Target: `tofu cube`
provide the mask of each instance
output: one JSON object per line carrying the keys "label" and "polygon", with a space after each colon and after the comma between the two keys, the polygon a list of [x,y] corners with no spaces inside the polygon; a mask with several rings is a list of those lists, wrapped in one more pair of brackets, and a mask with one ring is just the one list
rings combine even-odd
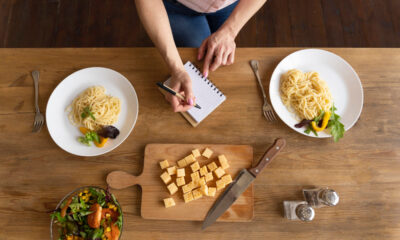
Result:
{"label": "tofu cube", "polygon": [[225,175],[220,179],[225,183],[225,185],[231,184],[230,183],[233,181],[231,175],[229,174],[227,174]]}
{"label": "tofu cube", "polygon": [[203,195],[208,196],[208,186],[206,185],[201,185],[200,190],[201,191]]}
{"label": "tofu cube", "polygon": [[209,159],[213,153],[213,151],[211,149],[207,148],[203,151],[202,156],[203,156]]}
{"label": "tofu cube", "polygon": [[166,198],[165,200],[164,198],[164,203],[166,208],[168,208],[176,205],[174,199],[172,198]]}
{"label": "tofu cube", "polygon": [[225,170],[225,169],[229,168],[229,166],[227,158],[226,159],[225,155],[221,154],[223,155],[219,155],[218,158],[221,168]]}
{"label": "tofu cube", "polygon": [[192,192],[190,192],[192,191],[188,192],[183,195],[185,203],[186,203],[190,202],[194,200]]}
{"label": "tofu cube", "polygon": [[214,162],[211,163],[207,165],[207,166],[210,172],[211,172],[218,168],[217,164]]}
{"label": "tofu cube", "polygon": [[196,182],[197,181],[200,179],[200,176],[198,171],[197,171],[193,173],[191,173],[191,177],[192,181]]}
{"label": "tofu cube", "polygon": [[205,177],[201,177],[198,181],[198,186],[206,185]]}
{"label": "tofu cube", "polygon": [[213,180],[213,176],[212,172],[208,172],[204,177],[205,177],[205,181],[208,182]]}
{"label": "tofu cube", "polygon": [[178,187],[185,185],[185,178],[183,177],[179,177],[177,178],[176,179],[176,183]]}
{"label": "tofu cube", "polygon": [[214,170],[214,172],[217,177],[217,178],[221,178],[224,174],[225,176],[225,171],[220,167],[218,167],[218,168]]}
{"label": "tofu cube", "polygon": [[184,168],[180,168],[178,169],[177,170],[177,177],[184,177],[185,175],[185,169]]}
{"label": "tofu cube", "polygon": [[176,166],[172,166],[172,167],[167,168],[167,171],[170,176],[175,175],[177,171],[177,170]]}
{"label": "tofu cube", "polygon": [[185,156],[186,165],[188,165],[194,163],[196,161],[195,157],[191,154],[189,155],[186,157]]}
{"label": "tofu cube", "polygon": [[221,180],[217,180],[216,183],[216,190],[218,191],[224,188],[225,187],[225,183]]}
{"label": "tofu cube", "polygon": [[192,155],[196,158],[201,156],[199,149],[196,149],[192,150]]}
{"label": "tofu cube", "polygon": [[181,168],[183,168],[187,166],[186,159],[182,159],[177,161],[177,165]]}
{"label": "tofu cube", "polygon": [[208,195],[206,196],[214,197],[216,193],[216,188],[214,187],[209,187],[208,190]]}
{"label": "tofu cube", "polygon": [[203,176],[204,176],[208,173],[207,168],[207,166],[203,165],[205,166],[201,167],[199,171],[200,171],[200,175]]}
{"label": "tofu cube", "polygon": [[193,172],[195,172],[199,170],[200,168],[200,166],[198,162],[197,161],[191,165],[190,166]]}
{"label": "tofu cube", "polygon": [[171,176],[167,173],[169,172],[163,172],[165,173],[161,174],[161,176],[160,176],[164,183],[166,184],[170,182],[171,180]]}
{"label": "tofu cube", "polygon": [[161,169],[165,169],[165,168],[169,167],[169,163],[168,160],[164,160],[160,162],[160,164],[159,162]]}
{"label": "tofu cube", "polygon": [[170,184],[167,186],[167,187],[171,195],[175,194],[178,190],[178,188],[174,182]]}
{"label": "tofu cube", "polygon": [[189,192],[193,189],[192,184],[193,183],[189,183],[187,184],[183,186],[182,185],[182,189],[183,193],[185,193]]}
{"label": "tofu cube", "polygon": [[203,195],[201,191],[199,190],[201,189],[196,189],[192,191],[193,196],[194,200],[196,200],[202,197]]}

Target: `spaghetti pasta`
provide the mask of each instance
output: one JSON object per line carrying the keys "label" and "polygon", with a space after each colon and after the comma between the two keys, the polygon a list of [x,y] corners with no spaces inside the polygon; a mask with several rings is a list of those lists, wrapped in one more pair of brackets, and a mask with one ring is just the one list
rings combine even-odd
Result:
{"label": "spaghetti pasta", "polygon": [[319,115],[321,110],[329,111],[332,106],[332,97],[327,84],[319,76],[318,72],[309,72],[303,73],[301,70],[293,69],[282,75],[280,83],[280,93],[282,101],[289,110],[296,113],[297,116],[301,119],[306,119],[311,120]]}
{"label": "spaghetti pasta", "polygon": [[[83,126],[93,131],[99,130],[102,126],[107,125],[112,125],[118,120],[118,116],[121,108],[121,104],[119,98],[108,95],[105,94],[105,88],[101,86],[94,86],[88,88],[84,91],[77,97],[73,101],[67,108],[68,113],[68,117],[72,124],[76,126]],[[85,108],[88,108],[93,116],[94,117],[86,117],[82,116],[82,113],[85,112]]]}

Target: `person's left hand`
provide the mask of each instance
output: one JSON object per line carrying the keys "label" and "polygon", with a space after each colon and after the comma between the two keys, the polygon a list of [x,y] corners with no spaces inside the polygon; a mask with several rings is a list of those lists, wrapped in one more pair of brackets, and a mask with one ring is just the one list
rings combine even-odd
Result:
{"label": "person's left hand", "polygon": [[234,39],[235,39],[234,34],[224,29],[220,29],[214,33],[204,40],[201,45],[198,51],[198,60],[204,59],[203,70],[203,74],[206,78],[210,70],[215,71],[219,66],[224,65],[231,65],[234,61],[236,45]]}

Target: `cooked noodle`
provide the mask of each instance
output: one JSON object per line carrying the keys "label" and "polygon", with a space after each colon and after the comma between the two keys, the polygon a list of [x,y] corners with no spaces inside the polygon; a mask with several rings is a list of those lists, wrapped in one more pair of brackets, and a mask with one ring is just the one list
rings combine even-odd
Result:
{"label": "cooked noodle", "polygon": [[[108,95],[105,94],[105,88],[101,86],[94,86],[87,89],[74,99],[71,105],[67,108],[69,120],[76,126],[83,126],[91,130],[96,130],[100,129],[103,125],[112,125],[118,120],[118,116],[120,112],[120,102],[119,98]],[[92,117],[88,116],[84,118],[81,116],[87,106],[90,110],[95,118],[94,121]]]}
{"label": "cooked noodle", "polygon": [[293,69],[281,76],[280,91],[281,98],[284,104],[290,111],[294,111],[300,119],[306,119],[311,120],[320,114],[320,110],[329,111],[332,105],[332,98],[328,86],[325,81],[322,80],[317,72],[309,72],[303,73],[301,70]]}

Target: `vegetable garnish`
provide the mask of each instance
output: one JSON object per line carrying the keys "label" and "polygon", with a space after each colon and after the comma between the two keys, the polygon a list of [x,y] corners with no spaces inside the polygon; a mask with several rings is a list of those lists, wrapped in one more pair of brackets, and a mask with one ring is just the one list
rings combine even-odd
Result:
{"label": "vegetable garnish", "polygon": [[94,120],[96,120],[92,112],[91,111],[90,107],[85,107],[83,110],[82,114],[81,112],[81,117],[84,119],[89,116]]}
{"label": "vegetable garnish", "polygon": [[105,126],[101,129],[98,131],[98,135],[99,135],[105,138],[110,138],[114,139],[118,136],[120,132],[119,131],[116,127],[109,125],[110,126]]}
{"label": "vegetable garnish", "polygon": [[[102,189],[90,187],[64,201],[61,205],[51,216],[53,222],[59,226],[59,236],[58,240],[67,240],[71,239],[90,240],[98,239],[105,240],[118,240],[122,226],[122,212],[120,206],[116,200],[114,195]],[[61,211],[66,208],[66,214],[63,218]]]}
{"label": "vegetable garnish", "polygon": [[321,110],[320,114],[312,120],[308,120],[304,119],[299,123],[294,126],[298,128],[300,127],[307,126],[307,129],[304,131],[307,135],[311,132],[313,132],[315,136],[319,136],[317,132],[322,131],[326,129],[329,129],[330,133],[333,137],[334,138],[334,142],[338,142],[339,139],[343,137],[345,130],[344,131],[344,126],[340,121],[340,116],[334,112],[337,110],[335,106],[333,104],[330,110],[330,111],[325,112]]}
{"label": "vegetable garnish", "polygon": [[100,144],[101,142],[101,141],[97,133],[93,131],[88,131],[88,133],[87,131],[83,137],[82,136],[78,138],[78,141],[88,146],[91,146],[90,143],[91,142],[97,143],[96,142]]}

